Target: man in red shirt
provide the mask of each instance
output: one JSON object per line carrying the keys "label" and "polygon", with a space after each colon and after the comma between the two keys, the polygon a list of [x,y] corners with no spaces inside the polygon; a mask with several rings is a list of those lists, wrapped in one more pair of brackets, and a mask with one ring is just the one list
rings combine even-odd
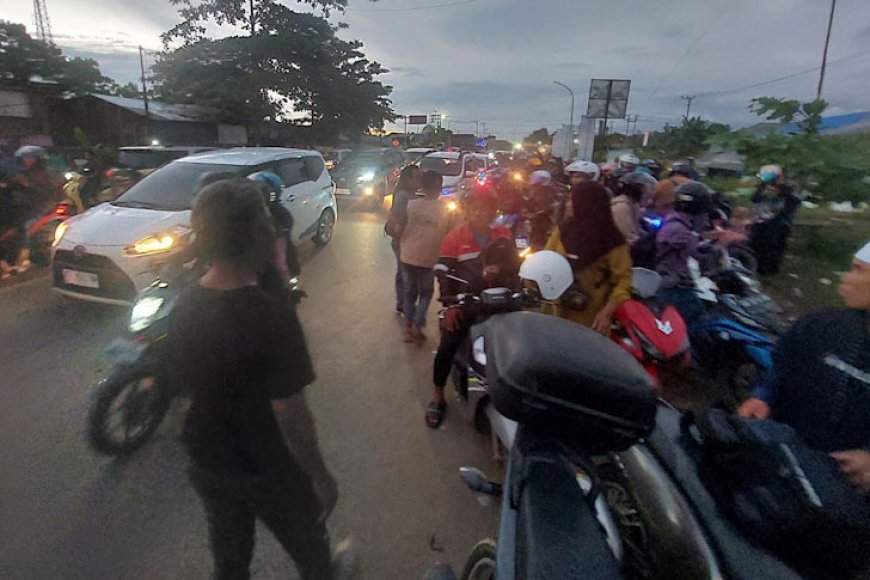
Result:
{"label": "man in red shirt", "polygon": [[[485,265],[484,252],[492,242],[500,238],[511,239],[511,230],[501,226],[493,227],[492,223],[496,216],[497,198],[494,192],[487,188],[478,188],[469,193],[463,205],[464,222],[447,234],[441,244],[439,263],[445,266],[457,277],[469,281],[467,286],[445,277],[440,278],[441,297],[454,296],[462,292],[477,293],[489,286],[490,282],[500,275],[499,265]],[[426,423],[431,428],[438,428],[442,422],[446,406],[444,395],[444,387],[449,376],[454,356],[462,344],[473,322],[473,317],[455,305],[446,311],[442,325],[441,339],[434,363],[434,393],[426,413]]]}

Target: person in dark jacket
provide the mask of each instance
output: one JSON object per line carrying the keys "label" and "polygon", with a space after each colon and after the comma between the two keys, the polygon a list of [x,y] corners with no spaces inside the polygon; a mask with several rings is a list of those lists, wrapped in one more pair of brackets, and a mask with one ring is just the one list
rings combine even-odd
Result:
{"label": "person in dark jacket", "polygon": [[254,548],[256,519],[262,521],[297,564],[302,579],[334,579],[339,571],[332,560],[325,520],[337,498],[335,482],[322,462],[312,416],[301,390],[315,379],[301,324],[280,283],[266,283],[268,279],[279,282],[273,260],[275,232],[260,189],[249,179],[220,180],[204,188],[195,198],[191,218],[198,250],[210,268],[197,283],[184,291],[173,313],[169,338],[171,345],[167,379],[191,396],[192,403],[184,422],[182,441],[190,458],[189,477],[206,511],[216,579],[247,578]]}
{"label": "person in dark jacket", "polygon": [[400,176],[395,188],[389,217],[386,228],[386,233],[392,238],[391,245],[397,261],[397,271],[395,276],[396,314],[404,314],[404,298],[405,294],[403,280],[403,269],[400,257],[400,243],[402,231],[408,220],[407,209],[409,201],[415,198],[421,186],[421,172],[418,165],[408,165],[402,169]]}
{"label": "person in dark jacket", "polygon": [[796,185],[785,182],[782,169],[774,164],[760,168],[759,175],[760,184],[752,199],[755,223],[751,230],[749,243],[757,258],[759,274],[775,274],[779,272],[785,253],[794,215],[801,203],[800,199],[796,194]]}
{"label": "person in dark jacket", "polygon": [[839,462],[843,473],[856,485],[870,494],[870,242],[854,258],[851,271],[844,275],[839,291],[848,308],[819,312],[803,317],[780,340],[774,353],[774,365],[762,383],[739,409],[739,415],[762,419],[770,417],[792,426],[809,446],[831,453]]}

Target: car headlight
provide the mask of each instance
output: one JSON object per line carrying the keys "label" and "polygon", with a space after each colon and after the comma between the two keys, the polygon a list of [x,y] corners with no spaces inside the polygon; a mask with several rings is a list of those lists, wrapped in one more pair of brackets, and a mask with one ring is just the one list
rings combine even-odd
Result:
{"label": "car headlight", "polygon": [[357,179],[358,184],[359,183],[364,182],[369,182],[373,181],[375,177],[375,173],[372,171],[367,171],[359,176]]}
{"label": "car headlight", "polygon": [[370,186],[363,188],[363,195],[367,196],[371,196],[374,195],[374,188]]}
{"label": "car headlight", "polygon": [[182,228],[177,228],[172,230],[147,236],[124,248],[124,253],[129,256],[138,256],[149,255],[167,252],[176,249],[181,245],[183,236],[185,232]]}
{"label": "car headlight", "polygon": [[69,226],[69,225],[66,221],[62,221],[56,228],[54,232],[54,236],[52,246],[59,244],[66,232]]}
{"label": "car headlight", "polygon": [[452,200],[447,203],[447,208],[449,212],[456,212],[459,208],[459,204],[455,201]]}
{"label": "car headlight", "polygon": [[129,327],[130,332],[137,333],[146,329],[153,324],[157,314],[165,301],[165,298],[154,296],[144,296],[137,301],[133,307],[130,320]]}

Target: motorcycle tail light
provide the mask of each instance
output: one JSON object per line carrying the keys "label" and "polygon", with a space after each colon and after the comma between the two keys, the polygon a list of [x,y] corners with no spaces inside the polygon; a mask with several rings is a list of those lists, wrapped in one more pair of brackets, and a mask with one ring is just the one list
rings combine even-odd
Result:
{"label": "motorcycle tail light", "polygon": [[64,216],[68,214],[69,210],[68,206],[64,205],[58,205],[55,210],[55,214],[60,216]]}

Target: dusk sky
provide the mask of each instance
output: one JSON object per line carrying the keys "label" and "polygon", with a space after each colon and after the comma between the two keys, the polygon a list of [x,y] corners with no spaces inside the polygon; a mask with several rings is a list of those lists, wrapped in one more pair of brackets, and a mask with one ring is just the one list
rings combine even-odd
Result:
{"label": "dusk sky", "polygon": [[[571,86],[576,95],[576,119],[585,112],[590,78],[624,78],[632,80],[628,112],[639,116],[639,132],[677,122],[686,110],[681,95],[696,95],[691,114],[742,127],[759,121],[746,107],[753,96],[779,96],[811,101],[815,94],[830,2],[826,0],[670,0],[658,2],[631,0],[381,0],[376,3],[352,0],[346,13],[331,19],[350,25],[340,36],[362,40],[366,54],[392,71],[382,79],[395,88],[391,99],[398,114],[447,113],[451,130],[473,133],[475,120],[503,138],[518,140],[540,125],[553,129],[569,121],[569,92],[553,84],[554,79]],[[104,73],[122,83],[139,77],[137,46],[160,50],[159,34],[177,22],[176,9],[166,0],[46,0],[55,40],[67,55],[98,59]],[[866,0],[839,0],[834,22],[823,97],[832,104],[828,114],[870,110],[870,3]],[[6,0],[1,17],[26,24],[32,32],[31,0]],[[625,122],[619,122],[615,128],[624,132]]]}

